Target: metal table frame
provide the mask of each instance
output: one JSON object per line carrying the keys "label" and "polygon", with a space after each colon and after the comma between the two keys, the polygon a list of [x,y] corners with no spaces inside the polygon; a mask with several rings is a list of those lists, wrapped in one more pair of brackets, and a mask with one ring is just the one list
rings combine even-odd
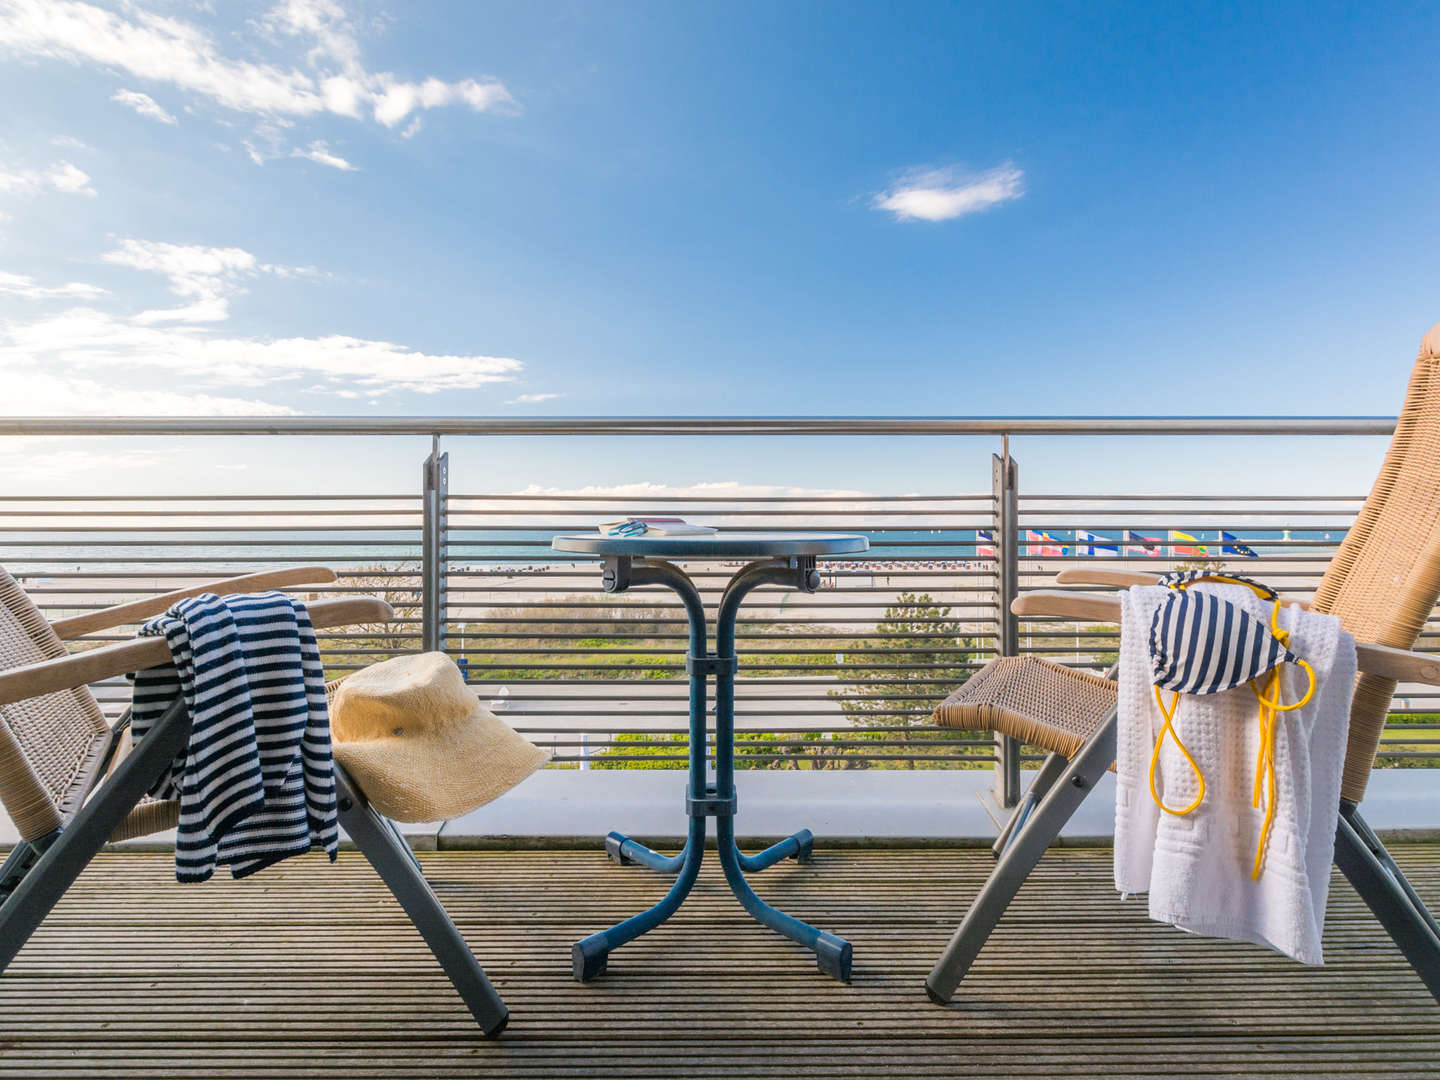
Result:
{"label": "metal table frame", "polygon": [[[772,556],[751,561],[734,575],[724,591],[717,614],[715,652],[707,650],[707,622],[700,593],[688,574],[672,563],[652,556],[604,555],[604,590],[616,594],[634,587],[660,585],[674,590],[685,606],[689,624],[689,648],[685,665],[689,679],[689,772],[686,801],[689,824],[687,841],[679,854],[667,857],[615,831],[606,836],[606,853],[620,865],[637,864],[678,877],[666,896],[651,908],[575,943],[572,950],[575,979],[587,982],[605,971],[610,952],[659,926],[680,908],[696,881],[705,851],[707,818],[715,817],[719,858],[730,889],[747,912],[763,924],[814,952],[820,971],[847,982],[851,974],[852,948],[849,942],[781,912],[755,894],[745,877],[792,857],[804,863],[812,855],[813,835],[805,829],[752,856],[742,853],[735,842],[734,728],[735,626],[741,602],[750,591],[764,585],[781,585],[813,594],[821,583],[813,554]],[[707,782],[706,753],[707,678],[715,679],[715,782]],[[705,550],[697,543],[692,551],[677,547],[676,554],[712,558],[737,552]]]}

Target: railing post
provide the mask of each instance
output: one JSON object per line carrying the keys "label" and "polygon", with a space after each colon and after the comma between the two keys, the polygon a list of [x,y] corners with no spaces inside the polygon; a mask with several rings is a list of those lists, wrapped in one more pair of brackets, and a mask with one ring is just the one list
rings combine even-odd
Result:
{"label": "railing post", "polygon": [[425,651],[445,650],[446,626],[447,551],[448,453],[440,453],[438,435],[432,437],[432,451],[423,464],[422,487],[422,646]]}
{"label": "railing post", "polygon": [[[1002,441],[1002,455],[992,455],[994,540],[997,559],[997,580],[996,584],[998,625],[997,654],[1001,656],[1017,656],[1019,649],[1018,620],[1010,608],[1018,592],[1019,531],[1018,526],[1018,467],[1009,453],[1008,436]],[[994,798],[1004,808],[1014,807],[1020,799],[1020,770],[1021,744],[1016,738],[996,734],[995,739],[996,764],[994,782]]]}

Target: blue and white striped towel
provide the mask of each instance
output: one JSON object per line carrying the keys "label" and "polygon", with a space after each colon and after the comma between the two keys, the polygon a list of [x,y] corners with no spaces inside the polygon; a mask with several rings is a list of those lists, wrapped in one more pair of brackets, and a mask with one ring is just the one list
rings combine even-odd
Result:
{"label": "blue and white striped towel", "polygon": [[190,742],[150,794],[181,801],[175,851],[177,881],[207,881],[217,864],[230,866],[234,878],[242,878],[284,858],[321,848],[334,860],[338,849],[337,808],[323,669],[311,621],[303,603],[277,591],[221,598],[209,593],[182,600],[141,628],[140,634],[166,637],[174,663],[136,673],[131,724],[133,739],[141,740],[180,693],[191,718]]}

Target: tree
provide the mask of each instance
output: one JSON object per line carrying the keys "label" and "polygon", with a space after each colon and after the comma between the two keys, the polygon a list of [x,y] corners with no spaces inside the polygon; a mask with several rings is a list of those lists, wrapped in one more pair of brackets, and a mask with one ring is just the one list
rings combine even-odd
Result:
{"label": "tree", "polygon": [[419,651],[422,645],[419,624],[422,607],[422,587],[418,566],[401,562],[391,567],[381,564],[361,566],[341,574],[340,582],[346,593],[378,597],[390,605],[394,613],[394,620],[349,625],[340,634],[326,634],[321,641],[327,670],[335,668],[331,675],[342,674],[350,668],[367,666],[402,654]]}
{"label": "tree", "polygon": [[[857,666],[839,669],[838,678],[848,684],[847,692],[832,691],[845,715],[859,728],[890,727],[910,728],[929,724],[931,706],[970,676],[975,646],[973,640],[963,637],[961,621],[951,618],[951,607],[938,605],[930,595],[901,592],[876,627],[875,636],[852,643],[846,657]],[[877,732],[875,738],[909,743],[916,737],[909,731]],[[914,768],[914,759],[905,761],[906,768]]]}

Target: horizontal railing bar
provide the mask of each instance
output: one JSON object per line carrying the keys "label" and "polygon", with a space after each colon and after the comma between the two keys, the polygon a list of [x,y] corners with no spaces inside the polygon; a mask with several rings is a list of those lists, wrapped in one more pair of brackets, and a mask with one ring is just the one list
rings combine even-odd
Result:
{"label": "horizontal railing bar", "polygon": [[[836,502],[852,504],[861,501],[926,503],[956,501],[971,501],[987,505],[994,497],[988,493],[966,493],[925,495],[915,494],[891,495],[871,494],[855,495],[735,496],[662,495],[647,493],[643,496],[646,501],[655,503],[738,504],[758,503],[796,505]],[[613,506],[626,501],[616,495],[495,493],[489,494],[467,494],[452,492],[448,496],[450,514],[473,512],[452,505],[458,500],[522,502],[587,502]]]}
{"label": "horizontal railing bar", "polygon": [[[832,726],[781,727],[747,730],[739,733],[791,734],[810,735],[841,731],[847,734],[877,733],[936,733],[949,732],[959,735],[974,735],[977,740],[990,737],[988,732],[968,731],[935,725],[856,727],[846,725]],[[512,727],[518,733],[537,736],[609,734],[616,735],[689,735],[688,727],[634,729],[610,727],[567,727],[561,731],[551,728],[517,725]],[[713,731],[706,739],[713,739]]]}
{"label": "horizontal railing bar", "polygon": [[[850,505],[842,509],[809,509],[781,512],[780,516],[796,516],[801,512],[806,518],[859,516],[870,517],[914,517],[928,513],[930,523],[938,518],[953,518],[963,516],[959,510],[873,509],[862,504],[870,502],[869,497],[848,499]],[[598,515],[622,513],[626,516],[645,517],[654,515],[650,512],[661,508],[672,514],[677,508],[662,507],[646,508],[627,503],[621,506],[573,509],[554,508],[547,511],[547,517],[592,517]],[[519,510],[460,510],[449,507],[448,514],[453,528],[457,518],[515,517],[523,513]],[[715,517],[777,517],[775,510],[733,507],[721,510],[701,511]],[[510,529],[546,529],[554,527],[551,521],[543,524],[513,522],[493,525],[461,525],[465,528]],[[963,521],[984,524],[990,519],[982,513],[983,507],[978,505],[974,510],[965,512]],[[957,527],[973,527],[960,522]]]}
{"label": "horizontal railing bar", "polygon": [[[872,754],[836,756],[833,760],[851,762],[879,761],[948,762],[970,762],[993,763],[995,757],[960,753],[950,755],[884,754]],[[590,762],[593,766],[600,762],[615,763],[670,761],[683,763],[689,759],[687,755],[646,756],[642,755],[616,754],[609,756],[599,753],[592,755],[556,755],[551,762]],[[737,768],[743,768],[743,761],[812,761],[825,759],[823,754],[808,755],[773,752],[766,753],[742,751],[737,748],[735,759]]]}
{"label": "horizontal railing bar", "polygon": [[1374,416],[1128,416],[956,417],[790,416],[762,417],[402,417],[329,416],[125,417],[88,416],[84,417],[0,417],[0,435],[50,436],[59,435],[409,435],[428,436],[505,435],[593,436],[602,435],[915,435],[1354,435],[1387,436],[1394,433],[1395,417]]}
{"label": "horizontal railing bar", "polygon": [[[144,503],[167,502],[225,502],[248,501],[271,502],[346,501],[405,501],[419,505],[421,498],[416,493],[404,494],[258,494],[165,495],[125,495],[103,494],[77,495],[0,495],[0,502],[42,503],[59,502],[133,502]],[[0,419],[0,428],[4,420]]]}
{"label": "horizontal railing bar", "polygon": [[1021,493],[1018,498],[1022,508],[1027,504],[1042,502],[1147,502],[1163,500],[1175,500],[1183,502],[1287,502],[1363,502],[1366,495],[1287,495],[1163,494],[1092,495],[1078,494],[1031,494]]}

